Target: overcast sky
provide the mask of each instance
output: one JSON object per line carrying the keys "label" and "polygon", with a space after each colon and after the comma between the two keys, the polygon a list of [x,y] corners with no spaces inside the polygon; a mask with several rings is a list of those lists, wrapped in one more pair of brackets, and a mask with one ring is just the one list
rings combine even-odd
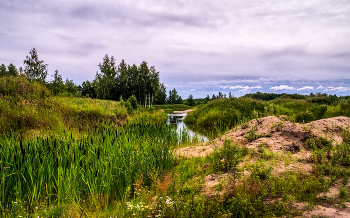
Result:
{"label": "overcast sky", "polygon": [[23,61],[33,47],[38,51],[39,57],[49,65],[49,74],[53,74],[55,70],[79,84],[86,80],[92,80],[104,55],[114,56],[118,62],[123,59],[129,64],[139,64],[146,60],[150,66],[155,66],[160,73],[160,79],[171,88],[176,88],[184,99],[191,93],[196,97],[204,97],[220,91],[225,93],[232,92],[236,97],[251,92],[301,93],[320,92],[341,95],[350,95],[350,0],[234,0],[132,0],[120,1],[64,0],[49,1],[41,0],[0,0],[0,63],[8,64],[13,63],[18,67],[22,66]]}

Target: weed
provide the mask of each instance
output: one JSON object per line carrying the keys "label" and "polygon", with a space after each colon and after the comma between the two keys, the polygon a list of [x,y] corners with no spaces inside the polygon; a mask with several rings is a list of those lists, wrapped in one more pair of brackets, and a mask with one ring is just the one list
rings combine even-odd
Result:
{"label": "weed", "polygon": [[247,142],[251,142],[259,138],[263,137],[264,136],[255,133],[256,129],[256,127],[251,127],[250,131],[245,135],[247,140],[249,141]]}
{"label": "weed", "polygon": [[346,196],[348,195],[346,187],[340,187],[339,193],[339,197],[342,198],[348,197]]}

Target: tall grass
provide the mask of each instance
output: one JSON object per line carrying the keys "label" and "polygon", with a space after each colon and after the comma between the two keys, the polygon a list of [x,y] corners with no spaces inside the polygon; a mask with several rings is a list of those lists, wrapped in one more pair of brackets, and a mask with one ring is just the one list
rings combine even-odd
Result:
{"label": "tall grass", "polygon": [[73,137],[72,131],[64,131],[55,136],[39,137],[25,140],[20,137],[10,136],[0,139],[0,210],[3,215],[12,210],[16,206],[14,202],[20,203],[29,211],[33,211],[34,207],[79,202],[83,199],[89,201],[92,205],[102,198],[107,206],[109,201],[127,199],[133,191],[133,185],[136,181],[141,179],[144,184],[151,185],[154,176],[172,168],[174,161],[173,148],[184,140],[179,138],[175,130],[163,124],[156,125],[148,122],[139,121],[116,130],[105,125],[95,129],[90,129],[88,135],[82,135],[78,138]]}

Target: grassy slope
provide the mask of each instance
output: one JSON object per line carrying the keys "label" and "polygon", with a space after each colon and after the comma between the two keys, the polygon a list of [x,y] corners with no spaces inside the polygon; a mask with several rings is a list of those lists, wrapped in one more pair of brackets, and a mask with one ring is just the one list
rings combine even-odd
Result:
{"label": "grassy slope", "polygon": [[302,100],[284,99],[278,98],[271,101],[261,101],[248,98],[228,98],[224,99],[219,99],[208,102],[208,104],[198,106],[197,108],[186,116],[184,122],[192,126],[200,131],[208,130],[221,132],[232,128],[237,125],[244,123],[252,119],[256,119],[262,117],[272,115],[278,116],[279,115],[285,115],[293,122],[308,122],[320,119],[338,116],[350,116],[350,101],[343,100],[337,104],[330,106],[313,103]]}
{"label": "grassy slope", "polygon": [[0,79],[0,133],[8,133],[12,131],[19,131],[52,130],[72,128],[83,130],[90,126],[94,126],[103,121],[108,121],[112,122],[116,125],[120,125],[130,120],[136,120],[140,118],[144,120],[155,119],[163,122],[164,118],[157,112],[148,113],[146,109],[141,108],[129,115],[126,108],[118,102],[112,101],[86,98],[68,97],[53,96],[47,88],[39,83],[35,82],[29,82],[25,77],[4,77]]}

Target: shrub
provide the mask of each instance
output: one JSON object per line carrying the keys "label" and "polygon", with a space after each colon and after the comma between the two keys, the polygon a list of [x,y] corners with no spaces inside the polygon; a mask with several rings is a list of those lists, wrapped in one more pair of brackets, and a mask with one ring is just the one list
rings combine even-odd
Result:
{"label": "shrub", "polygon": [[255,215],[255,210],[249,196],[242,194],[236,194],[238,195],[229,200],[230,204],[229,210],[231,217],[239,217],[243,218],[248,217],[254,217]]}
{"label": "shrub", "polygon": [[135,110],[138,108],[138,103],[136,98],[135,95],[131,95],[128,100],[130,103],[132,108]]}
{"label": "shrub", "polygon": [[256,127],[252,126],[254,127],[251,127],[250,131],[245,135],[247,140],[249,141],[247,142],[250,142],[262,137],[264,136],[260,135],[259,135],[255,133]]}
{"label": "shrub", "polygon": [[341,198],[345,198],[347,195],[347,191],[346,187],[340,187],[339,196]]}

